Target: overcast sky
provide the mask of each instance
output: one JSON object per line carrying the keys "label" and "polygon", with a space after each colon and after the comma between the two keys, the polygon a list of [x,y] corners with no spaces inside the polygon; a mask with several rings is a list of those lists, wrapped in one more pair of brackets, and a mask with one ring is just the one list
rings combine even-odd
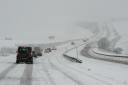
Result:
{"label": "overcast sky", "polygon": [[77,29],[75,28],[74,27],[76,22],[83,21],[85,20],[86,21],[89,19],[99,18],[102,19],[117,18],[128,17],[128,0],[0,0],[0,38],[5,37],[12,37],[15,39],[42,39],[46,38],[50,35],[57,35],[55,36],[62,35],[67,34],[65,33],[71,34],[73,33],[73,29]]}

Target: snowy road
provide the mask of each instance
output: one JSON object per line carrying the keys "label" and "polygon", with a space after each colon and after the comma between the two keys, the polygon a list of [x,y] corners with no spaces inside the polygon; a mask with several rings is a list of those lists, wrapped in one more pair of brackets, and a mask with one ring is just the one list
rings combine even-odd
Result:
{"label": "snowy road", "polygon": [[[126,65],[117,64],[113,63],[90,59],[83,57],[85,56],[80,56],[80,57],[83,61],[83,63],[81,64],[71,62],[64,58],[62,55],[65,50],[65,48],[60,48],[60,49],[51,53],[36,59],[34,59],[34,63],[33,65],[25,64],[15,64],[15,55],[9,56],[5,58],[1,57],[0,62],[1,63],[0,66],[1,70],[0,71],[0,85],[128,85],[128,82],[127,78],[128,74],[126,74],[128,71],[128,66]],[[121,71],[121,73],[119,72],[117,71]],[[120,78],[118,77],[119,75],[120,77]]]}

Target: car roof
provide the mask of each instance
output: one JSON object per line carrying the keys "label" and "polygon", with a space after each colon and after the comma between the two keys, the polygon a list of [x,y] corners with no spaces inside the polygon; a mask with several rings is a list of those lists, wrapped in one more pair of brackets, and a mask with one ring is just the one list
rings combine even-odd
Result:
{"label": "car roof", "polygon": [[17,48],[31,48],[33,47],[25,46],[20,46]]}

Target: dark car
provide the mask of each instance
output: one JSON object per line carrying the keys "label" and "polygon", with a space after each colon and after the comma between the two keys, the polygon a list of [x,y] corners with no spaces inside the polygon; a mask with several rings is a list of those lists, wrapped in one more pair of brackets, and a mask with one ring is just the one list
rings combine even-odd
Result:
{"label": "dark car", "polygon": [[37,58],[37,53],[36,55],[35,51],[32,51],[32,56],[36,58]]}
{"label": "dark car", "polygon": [[19,48],[18,46],[17,54],[16,58],[17,56],[16,61],[16,63],[20,63],[23,62],[21,63],[33,64],[32,50],[32,47],[28,47],[20,46]]}
{"label": "dark car", "polygon": [[42,56],[42,49],[39,47],[34,47],[34,52],[36,56]]}

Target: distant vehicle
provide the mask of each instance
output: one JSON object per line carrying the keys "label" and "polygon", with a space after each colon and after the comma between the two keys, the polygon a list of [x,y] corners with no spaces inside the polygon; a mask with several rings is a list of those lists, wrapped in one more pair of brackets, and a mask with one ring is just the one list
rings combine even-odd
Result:
{"label": "distant vehicle", "polygon": [[32,51],[32,57],[38,58],[37,57],[37,53],[36,55],[35,51]]}
{"label": "distant vehicle", "polygon": [[23,62],[29,64],[33,64],[32,50],[32,47],[28,47],[20,46],[19,48],[18,46],[17,54],[16,58],[17,56],[16,61],[17,64],[22,62],[23,64]]}
{"label": "distant vehicle", "polygon": [[48,53],[52,51],[52,49],[50,48],[46,48],[45,51],[45,53]]}
{"label": "distant vehicle", "polygon": [[36,56],[42,56],[42,49],[39,47],[34,47],[34,51]]}

